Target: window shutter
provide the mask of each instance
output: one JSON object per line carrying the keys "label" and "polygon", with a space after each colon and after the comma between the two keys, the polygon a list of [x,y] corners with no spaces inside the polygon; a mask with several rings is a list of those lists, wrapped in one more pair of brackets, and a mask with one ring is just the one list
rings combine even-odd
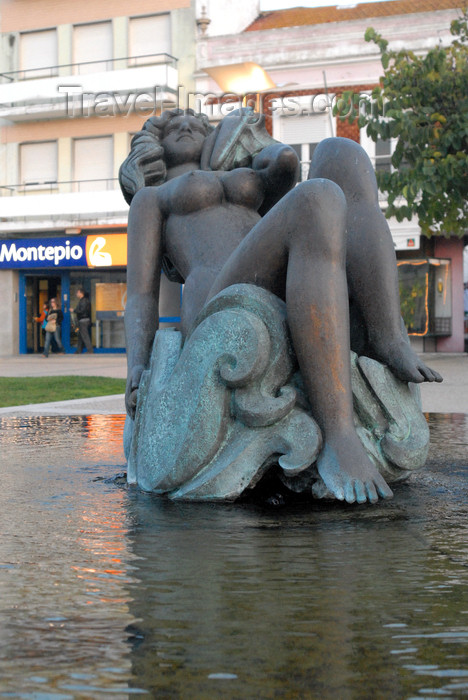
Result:
{"label": "window shutter", "polygon": [[[92,62],[111,61],[113,57],[113,49],[112,26],[111,22],[96,23],[81,25],[75,25],[73,33],[73,63],[80,64]],[[76,66],[75,72],[78,74],[84,74],[102,71],[110,69],[112,66],[105,63],[93,63],[90,65],[82,65]]]}
{"label": "window shutter", "polygon": [[281,117],[280,127],[281,131],[281,142],[288,144],[317,143],[330,135],[328,123],[329,119],[327,114],[320,115],[304,116],[291,116]]}
{"label": "window shutter", "polygon": [[330,131],[329,118],[327,114],[280,117],[280,125],[281,141],[292,146],[298,155],[301,164],[300,179],[302,181],[306,180],[308,176],[312,154],[317,144],[325,138],[331,135]]}
{"label": "window shutter", "polygon": [[111,136],[93,138],[77,139],[74,142],[74,180],[78,181],[75,188],[79,191],[90,191],[110,189],[113,188],[113,140]]}
{"label": "window shutter", "polygon": [[20,145],[20,160],[21,184],[41,184],[57,181],[57,144],[54,140],[50,142],[46,142],[23,144]]}
{"label": "window shutter", "polygon": [[138,65],[147,62],[142,57],[157,54],[171,54],[170,19],[170,14],[162,14],[143,17],[131,18],[129,26],[129,55],[134,58],[133,65]]}
{"label": "window shutter", "polygon": [[42,31],[22,33],[20,36],[20,69],[26,71],[35,71],[24,77],[36,78],[46,76],[57,75],[57,69],[58,57],[57,50],[57,34],[55,29]]}

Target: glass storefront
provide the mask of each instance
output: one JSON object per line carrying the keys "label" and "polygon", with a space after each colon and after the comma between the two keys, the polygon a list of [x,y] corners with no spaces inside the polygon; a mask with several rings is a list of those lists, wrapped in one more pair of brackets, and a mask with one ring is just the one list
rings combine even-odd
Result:
{"label": "glass storefront", "polygon": [[[99,232],[80,236],[55,236],[5,240],[0,244],[0,270],[19,270],[19,353],[41,352],[44,345],[44,331],[35,319],[40,316],[44,303],[55,297],[63,313],[63,322],[61,328],[61,339],[66,352],[73,352],[76,348],[78,339],[75,309],[78,304],[77,289],[83,288],[91,302],[91,340],[96,352],[125,352],[124,316],[126,297],[127,234]],[[159,315],[160,327],[179,327],[182,296],[182,285],[168,280],[161,272]]]}
{"label": "glass storefront", "polygon": [[[97,270],[79,271],[70,273],[70,296],[71,328],[70,345],[75,348],[77,341],[77,334],[74,330],[77,326],[77,320],[74,312],[79,300],[76,293],[79,288],[83,288],[88,295],[91,303],[91,340],[94,348],[105,350],[116,350],[125,348],[125,341],[123,316],[126,298],[126,270],[113,270],[109,271]],[[116,289],[125,290],[119,296],[108,291]]]}
{"label": "glass storefront", "polygon": [[452,313],[451,262],[447,259],[426,258],[398,261],[399,285],[401,309],[403,320],[410,336],[450,336],[452,332]]}
{"label": "glass storefront", "polygon": [[[23,309],[20,313],[20,352],[41,352],[44,344],[44,332],[39,324],[33,320],[40,315],[44,302],[56,297],[63,312],[64,318],[61,331],[62,341],[66,352],[74,352],[77,345],[77,325],[74,310],[78,303],[77,290],[82,287],[88,295],[91,303],[91,338],[93,346],[97,352],[125,352],[124,314],[126,299],[126,269],[122,268],[104,270],[94,269],[53,271],[27,272],[21,274]],[[180,284],[171,282],[162,274],[160,292],[160,327],[179,327],[182,289]]]}

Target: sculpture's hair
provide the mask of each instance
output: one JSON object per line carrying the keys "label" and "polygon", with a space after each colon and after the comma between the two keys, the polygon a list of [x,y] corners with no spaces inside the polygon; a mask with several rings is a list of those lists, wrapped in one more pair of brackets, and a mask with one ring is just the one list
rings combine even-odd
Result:
{"label": "sculpture's hair", "polygon": [[124,197],[129,205],[136,192],[145,186],[160,185],[166,181],[166,165],[164,159],[164,152],[161,144],[165,130],[172,119],[185,115],[193,116],[199,119],[205,129],[207,136],[213,129],[206,115],[200,113],[196,113],[191,109],[184,110],[180,109],[164,111],[160,117],[150,117],[145,123],[142,129],[132,138],[130,153],[121,166],[119,172],[119,181]]}

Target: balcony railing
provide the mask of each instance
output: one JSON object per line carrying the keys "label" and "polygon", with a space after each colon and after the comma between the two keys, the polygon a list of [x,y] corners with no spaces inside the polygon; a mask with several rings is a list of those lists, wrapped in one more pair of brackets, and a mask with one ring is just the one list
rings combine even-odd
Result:
{"label": "balcony railing", "polygon": [[9,233],[47,230],[75,226],[77,222],[89,224],[115,224],[124,225],[128,215],[128,206],[117,184],[116,178],[59,182],[46,182],[28,185],[0,186],[1,215],[0,220],[0,237]]}
{"label": "balcony railing", "polygon": [[88,75],[89,73],[122,70],[129,68],[163,64],[177,69],[177,58],[165,53],[160,54],[152,54],[126,57],[115,59],[66,64],[1,73],[0,74],[0,84],[8,84],[14,82],[69,75]]}
{"label": "balcony railing", "polygon": [[42,181],[32,182],[10,185],[0,185],[0,197],[22,196],[34,193],[47,194],[51,194],[77,192],[86,192],[112,190],[119,189],[118,178],[108,178],[106,179],[72,180],[66,181]]}

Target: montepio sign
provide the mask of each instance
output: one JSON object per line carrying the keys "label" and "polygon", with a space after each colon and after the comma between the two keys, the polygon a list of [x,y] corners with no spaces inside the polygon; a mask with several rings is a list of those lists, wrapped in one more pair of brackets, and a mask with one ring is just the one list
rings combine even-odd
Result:
{"label": "montepio sign", "polygon": [[110,234],[85,236],[73,239],[61,237],[36,239],[19,239],[0,241],[0,269],[49,268],[80,267],[102,267],[125,266],[127,262],[127,252],[126,248],[127,234]]}

